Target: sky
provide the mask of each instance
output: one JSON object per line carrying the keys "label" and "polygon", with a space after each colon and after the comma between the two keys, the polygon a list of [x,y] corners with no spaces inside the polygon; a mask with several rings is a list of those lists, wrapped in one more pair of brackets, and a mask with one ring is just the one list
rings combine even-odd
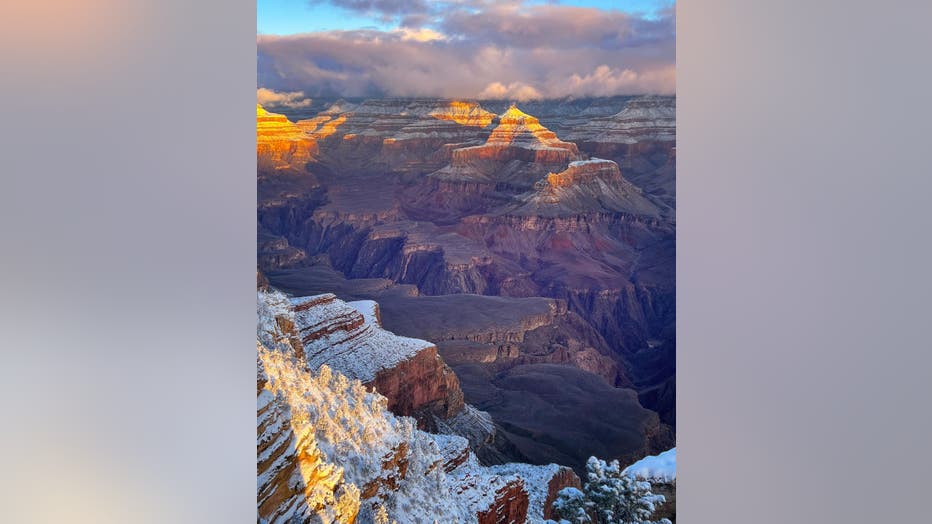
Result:
{"label": "sky", "polygon": [[514,100],[630,94],[673,94],[675,90],[675,19],[673,2],[655,0],[257,0],[258,87],[262,88],[260,95],[296,103],[307,97],[427,96]]}

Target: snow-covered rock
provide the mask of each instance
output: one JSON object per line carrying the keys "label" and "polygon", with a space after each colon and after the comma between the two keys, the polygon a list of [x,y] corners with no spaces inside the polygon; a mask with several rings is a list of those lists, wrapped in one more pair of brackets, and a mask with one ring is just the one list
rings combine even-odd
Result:
{"label": "snow-covered rock", "polygon": [[308,369],[313,372],[325,365],[378,391],[388,399],[388,408],[395,414],[415,417],[422,429],[436,429],[436,419],[444,420],[455,416],[464,409],[463,395],[456,375],[438,355],[436,345],[423,340],[398,336],[381,327],[377,305],[374,301],[344,302],[331,293],[315,296],[294,298],[290,300],[291,315],[285,323],[293,322],[294,331],[299,339]]}
{"label": "snow-covered rock", "polygon": [[654,493],[662,495],[665,501],[657,507],[655,518],[666,518],[675,522],[676,508],[676,447],[655,455],[648,456],[627,467],[623,472],[629,477],[650,482]]}
{"label": "snow-covered rock", "polygon": [[[576,479],[567,469],[555,465],[539,466],[508,464],[489,468],[480,465],[464,438],[451,435],[435,435],[417,429],[414,419],[392,415],[385,397],[323,363],[316,369],[309,369],[299,340],[289,331],[296,305],[278,292],[259,292],[257,343],[257,511],[261,523],[309,522],[370,523],[377,511],[383,510],[398,523],[431,522],[458,523],[543,522],[554,486]],[[332,307],[326,311],[340,315],[342,308]]]}
{"label": "snow-covered rock", "polygon": [[579,142],[587,142],[633,144],[644,141],[675,141],[676,98],[672,97],[656,96],[643,96],[629,101],[621,111],[611,116],[591,119],[570,130],[566,135],[566,139]]}
{"label": "snow-covered rock", "polygon": [[676,447],[656,455],[648,456],[632,464],[625,469],[624,473],[632,477],[644,480],[667,482],[672,482],[676,480]]}

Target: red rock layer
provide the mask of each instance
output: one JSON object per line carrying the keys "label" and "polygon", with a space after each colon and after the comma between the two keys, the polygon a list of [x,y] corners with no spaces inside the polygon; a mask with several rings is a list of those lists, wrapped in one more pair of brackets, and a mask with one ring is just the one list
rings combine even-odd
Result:
{"label": "red rock layer", "polygon": [[538,119],[521,111],[513,106],[500,116],[498,125],[494,129],[484,145],[462,148],[453,150],[453,166],[481,160],[493,160],[497,162],[506,162],[512,160],[520,160],[526,162],[553,163],[564,163],[581,158],[575,144],[559,140],[555,133],[541,125]]}
{"label": "red rock layer", "polygon": [[378,322],[378,308],[373,309],[375,318],[367,319],[362,313],[330,294],[313,297],[296,299],[294,305],[297,332],[309,366],[314,369],[324,364],[373,388],[388,399],[388,408],[397,415],[414,417],[421,428],[433,428],[433,417],[448,419],[464,409],[463,393],[456,375],[438,355],[436,346],[425,341],[399,337],[382,329]]}
{"label": "red rock layer", "polygon": [[573,487],[578,489],[582,489],[581,481],[577,475],[570,468],[561,468],[557,474],[552,477],[548,484],[547,498],[544,507],[544,519],[555,519],[556,515],[554,513],[553,504],[558,495],[559,491],[567,487]]}
{"label": "red rock layer", "polygon": [[526,522],[529,500],[522,480],[518,479],[513,481],[496,491],[494,502],[489,509],[479,512],[477,516],[479,524],[522,524]]}
{"label": "red rock layer", "polygon": [[415,417],[422,428],[431,426],[430,415],[435,415],[443,419],[451,418],[464,408],[464,399],[456,374],[439,358],[435,345],[420,352],[412,358],[404,361],[393,367],[379,371],[375,379],[365,385],[372,387],[387,398],[389,410],[398,415]]}

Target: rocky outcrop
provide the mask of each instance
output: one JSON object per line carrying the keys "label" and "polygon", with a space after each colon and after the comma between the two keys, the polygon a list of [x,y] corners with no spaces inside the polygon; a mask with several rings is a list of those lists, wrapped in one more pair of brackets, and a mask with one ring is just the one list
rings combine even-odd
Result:
{"label": "rocky outcrop", "polygon": [[431,347],[389,369],[381,370],[377,373],[375,379],[367,383],[389,399],[389,409],[396,414],[412,416],[422,422],[422,427],[432,427],[428,414],[444,420],[454,417],[464,409],[463,395],[456,375],[438,356],[436,347]]}
{"label": "rocky outcrop", "polygon": [[625,106],[623,110],[614,115],[591,119],[572,126],[565,134],[565,138],[578,144],[581,150],[589,154],[616,161],[629,179],[670,207],[675,207],[675,125],[676,97],[647,96],[632,99]]}
{"label": "rocky outcrop", "polygon": [[483,109],[475,102],[427,99],[377,99],[355,104],[339,101],[312,118],[300,120],[297,124],[320,143],[320,161],[333,170],[359,173],[392,171],[400,173],[424,173],[440,168],[449,161],[452,149],[458,144],[477,142],[489,134],[487,128],[495,115]]}
{"label": "rocky outcrop", "polygon": [[565,488],[570,487],[582,490],[582,485],[580,479],[573,471],[568,468],[561,468],[559,472],[551,478],[548,483],[547,498],[544,507],[544,519],[555,519],[556,515],[553,509],[553,504],[556,500],[560,491]]}
{"label": "rocky outcrop", "polygon": [[490,134],[483,144],[453,149],[450,165],[430,175],[436,181],[484,184],[506,184],[518,187],[532,184],[535,178],[543,169],[555,166],[564,166],[571,161],[582,159],[575,144],[560,140],[555,133],[540,124],[538,119],[521,111],[515,105],[498,117]]}
{"label": "rocky outcrop", "polygon": [[557,216],[586,215],[595,211],[620,213],[625,215],[650,219],[657,219],[662,215],[657,206],[645,197],[640,189],[622,177],[617,164],[612,161],[595,158],[590,160],[570,162],[566,169],[557,173],[550,173],[534,185],[534,190],[528,194],[520,196],[521,204],[514,209],[508,211],[509,214],[540,217]]}
{"label": "rocky outcrop", "polygon": [[355,522],[359,507],[359,494],[356,487],[343,482],[343,470],[330,463],[320,449],[314,436],[305,426],[294,423],[291,408],[285,400],[285,396],[270,386],[261,359],[258,367],[257,428],[257,511],[260,522],[275,523],[291,522],[293,516],[315,516],[328,522],[349,523]]}
{"label": "rocky outcrop", "polygon": [[257,247],[257,261],[260,267],[271,269],[290,267],[299,267],[304,264],[308,257],[305,251],[296,248],[290,245],[287,239],[281,237],[269,235],[261,235]]}
{"label": "rocky outcrop", "polygon": [[302,172],[305,166],[317,152],[316,141],[298,126],[288,120],[286,116],[268,112],[262,106],[257,104],[257,163],[259,172]]}
{"label": "rocky outcrop", "polygon": [[[565,482],[565,468],[554,465],[507,464],[490,468],[479,465],[464,437],[426,433],[415,428],[413,420],[390,413],[386,398],[325,365],[311,371],[304,355],[295,345],[296,305],[274,290],[259,292],[257,343],[258,355],[257,378],[257,510],[259,523],[370,522],[377,511],[398,522],[489,522],[540,523],[549,510],[548,493],[554,482]],[[355,322],[350,318],[340,318],[327,336],[338,333]],[[305,301],[309,308],[323,306],[323,299]],[[374,308],[363,312],[367,321]]]}
{"label": "rocky outcrop", "polygon": [[299,338],[309,369],[314,370],[325,364],[387,397],[389,410],[398,415],[415,417],[421,427],[433,426],[433,417],[444,419],[452,417],[464,409],[463,395],[456,375],[438,356],[436,346],[423,340],[399,337],[381,327],[375,302],[368,301],[349,304],[339,300],[331,294],[293,299],[295,330]]}
{"label": "rocky outcrop", "polygon": [[479,512],[477,516],[479,524],[520,524],[526,522],[529,501],[526,489],[521,479],[517,479],[506,484],[497,490],[494,495],[495,499],[491,506],[487,509]]}
{"label": "rocky outcrop", "polygon": [[574,141],[601,143],[632,144],[649,141],[658,142],[675,142],[676,97],[656,96],[645,96],[636,98],[627,103],[623,110],[612,116],[592,119],[575,127],[566,133],[566,139]]}
{"label": "rocky outcrop", "polygon": [[508,110],[498,117],[498,122],[483,145],[461,148],[453,150],[452,161],[453,166],[462,166],[476,161],[489,160],[504,162],[515,160],[539,163],[565,163],[579,158],[579,152],[575,144],[560,140],[554,132],[541,125],[538,119],[521,111],[513,104]]}

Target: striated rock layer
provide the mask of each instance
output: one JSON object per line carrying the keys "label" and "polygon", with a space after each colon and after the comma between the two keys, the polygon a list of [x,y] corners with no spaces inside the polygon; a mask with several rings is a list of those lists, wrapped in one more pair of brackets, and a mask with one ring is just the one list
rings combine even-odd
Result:
{"label": "striated rock layer", "polygon": [[670,207],[675,207],[675,125],[676,97],[647,96],[631,99],[619,113],[576,123],[566,131],[565,138],[578,144],[581,150],[591,155],[613,160],[619,164],[629,179]]}
{"label": "striated rock layer", "polygon": [[259,171],[270,171],[301,172],[307,164],[317,152],[316,141],[295,124],[289,121],[286,116],[268,112],[262,106],[257,104],[257,161]]}
{"label": "striated rock layer", "polygon": [[335,171],[351,171],[357,173],[382,173],[389,171],[404,173],[425,173],[439,168],[449,161],[452,150],[456,144],[477,143],[489,134],[487,128],[495,115],[483,109],[475,102],[417,99],[413,100],[381,99],[366,101],[356,104],[339,101],[312,118],[299,120],[296,124],[321,143],[321,161]]}
{"label": "striated rock layer", "polygon": [[660,219],[661,212],[656,205],[645,197],[640,189],[622,177],[617,164],[613,161],[594,158],[589,160],[570,162],[565,170],[555,173],[551,173],[536,183],[532,192],[520,196],[521,204],[507,213],[512,215],[535,216],[541,217],[583,215],[595,210],[614,212],[635,217]]}
{"label": "striated rock layer", "polygon": [[257,343],[258,355],[257,384],[257,510],[259,523],[372,522],[377,513],[399,522],[539,523],[552,511],[550,492],[562,485],[578,485],[578,479],[568,469],[553,465],[508,464],[489,468],[479,465],[463,437],[429,434],[417,429],[412,419],[396,416],[387,409],[387,399],[326,365],[310,372],[301,340],[295,336],[296,306],[279,292],[259,292]]}
{"label": "striated rock layer", "polygon": [[498,122],[483,145],[461,148],[453,150],[452,163],[456,167],[476,160],[510,161],[516,159],[527,162],[562,163],[579,158],[579,152],[575,144],[561,141],[556,134],[540,124],[538,119],[523,112],[514,105],[498,117]]}
{"label": "striated rock layer", "polygon": [[325,365],[376,390],[387,398],[389,410],[398,415],[415,417],[421,427],[435,428],[434,418],[449,419],[465,409],[463,395],[456,375],[437,354],[436,346],[423,340],[397,336],[381,327],[377,303],[370,301],[348,303],[338,300],[333,293],[293,299],[294,326],[288,326],[300,341],[300,349],[310,371]]}

